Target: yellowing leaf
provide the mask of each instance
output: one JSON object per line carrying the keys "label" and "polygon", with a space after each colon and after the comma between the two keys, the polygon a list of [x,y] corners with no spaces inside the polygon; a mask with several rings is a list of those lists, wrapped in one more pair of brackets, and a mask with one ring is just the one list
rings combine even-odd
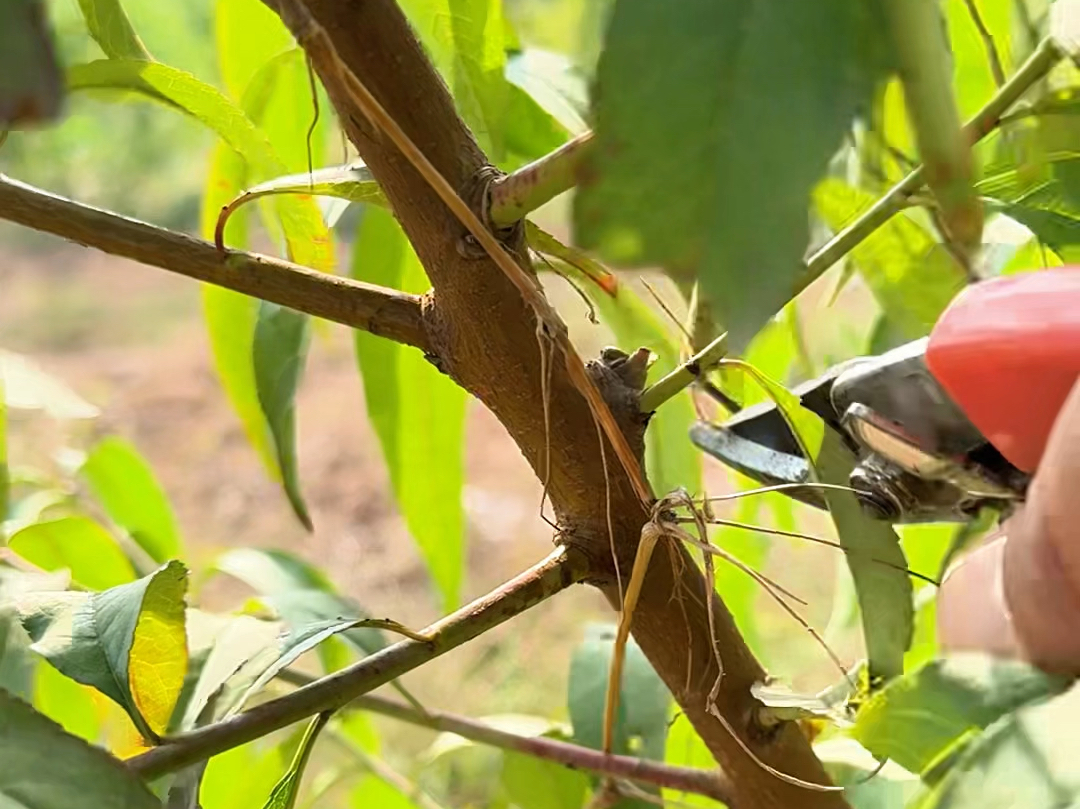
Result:
{"label": "yellowing leaf", "polygon": [[148,585],[136,625],[128,661],[128,677],[130,692],[139,711],[154,732],[160,734],[165,732],[174,706],[182,688],[188,661],[185,627],[185,596],[187,585],[187,572],[181,565],[169,565],[162,569]]}

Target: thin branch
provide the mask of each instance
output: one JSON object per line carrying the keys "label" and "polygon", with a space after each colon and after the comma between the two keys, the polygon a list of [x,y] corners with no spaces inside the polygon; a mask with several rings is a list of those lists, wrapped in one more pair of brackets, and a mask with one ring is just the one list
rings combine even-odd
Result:
{"label": "thin branch", "polygon": [[[792,296],[796,296],[907,205],[907,200],[923,186],[923,166],[918,166],[857,219],[838,233],[809,259],[796,281]],[[1061,59],[1061,51],[1050,38],[1045,38],[1029,58],[982,109],[965,125],[964,132],[972,143],[978,142],[996,128],[1007,111]],[[644,391],[640,399],[640,407],[643,412],[652,412],[692,383],[699,372],[722,359],[725,349],[723,334],[701,352]]]}
{"label": "thin branch", "polygon": [[981,15],[977,5],[977,0],[964,0],[969,14],[982,39],[984,47],[986,51],[990,69],[996,85],[1000,87],[1005,83],[1006,79],[1002,62],[993,37]]}
{"label": "thin branch", "polygon": [[723,333],[704,348],[680,366],[669,373],[645,390],[640,397],[639,406],[641,411],[647,413],[655,411],[659,406],[676,395],[691,384],[703,373],[725,357],[727,349],[727,335]]}
{"label": "thin branch", "polygon": [[587,131],[569,141],[558,149],[513,172],[492,184],[490,191],[489,214],[491,221],[498,227],[510,226],[576,184],[578,168],[594,142],[594,132]]}
{"label": "thin branch", "polygon": [[223,721],[166,739],[161,745],[127,761],[128,766],[143,779],[150,780],[180,769],[261,737],[315,714],[337,708],[499,625],[585,578],[589,570],[587,559],[577,550],[559,547],[545,559],[486,595],[423,630],[422,634],[432,639],[428,643],[411,639],[398,642],[347,667],[278,699],[270,701]]}
{"label": "thin branch", "polygon": [[223,255],[209,242],[64,198],[0,175],[0,218],[107,252],[274,303],[426,350],[429,345],[417,296],[319,272],[296,264],[253,253],[232,250]]}
{"label": "thin branch", "polygon": [[374,776],[408,798],[410,802],[420,809],[447,809],[416,784],[390,766],[386,761],[365,751],[343,736],[333,736],[346,751]]}
{"label": "thin branch", "polygon": [[[731,805],[733,790],[723,772],[675,766],[659,762],[620,755],[606,755],[600,751],[551,738],[524,736],[499,729],[481,721],[450,713],[432,710],[420,711],[405,704],[378,695],[368,694],[355,699],[344,706],[344,710],[359,710],[377,714],[441,732],[453,733],[475,742],[532,756],[574,769],[586,770],[611,777],[624,778],[685,792],[703,795]],[[294,685],[306,686],[315,681],[302,673],[286,669],[278,677]]]}

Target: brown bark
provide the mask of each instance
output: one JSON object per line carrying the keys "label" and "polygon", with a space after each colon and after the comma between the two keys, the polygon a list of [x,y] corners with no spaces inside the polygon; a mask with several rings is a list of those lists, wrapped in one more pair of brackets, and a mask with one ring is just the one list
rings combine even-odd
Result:
{"label": "brown bark", "polygon": [[[492,410],[508,430],[539,477],[544,475],[546,448],[550,448],[549,492],[565,540],[586,552],[592,564],[591,578],[614,603],[614,574],[609,547],[605,474],[595,422],[585,401],[574,388],[559,357],[553,364],[550,388],[550,434],[546,436],[535,317],[512,284],[490,259],[465,242],[465,229],[392,143],[365,120],[345,87],[336,82],[334,68],[314,61],[347,133],[382,188],[427,271],[434,290],[425,300],[424,316],[432,354],[439,366]],[[479,211],[480,193],[491,169],[394,0],[304,0],[314,20],[325,29],[338,54],[466,201]],[[677,572],[663,548],[655,557],[633,624],[633,634],[735,786],[739,808],[787,806],[844,806],[839,795],[807,791],[781,782],[754,764],[704,706],[716,673],[709,637],[704,581],[682,550]],[[769,734],[755,733],[750,725],[754,704],[748,688],[763,672],[743,642],[726,609],[717,606],[718,642],[728,671],[718,705],[758,756],[785,772],[819,784],[827,781],[819,763],[794,725]],[[609,446],[606,451],[613,535],[625,580],[647,516]],[[644,425],[631,397],[606,397],[639,455]],[[507,238],[523,267],[527,265],[519,231]],[[283,0],[264,0],[280,12]],[[677,586],[683,599],[671,598]]]}

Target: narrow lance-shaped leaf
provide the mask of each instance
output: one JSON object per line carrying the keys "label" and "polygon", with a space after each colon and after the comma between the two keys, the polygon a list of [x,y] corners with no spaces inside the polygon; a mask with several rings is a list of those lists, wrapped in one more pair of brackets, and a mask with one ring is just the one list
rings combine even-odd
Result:
{"label": "narrow lance-shaped leaf", "polygon": [[[73,89],[107,88],[133,90],[151,100],[170,103],[193,116],[212,129],[245,160],[253,174],[271,177],[286,174],[288,170],[270,143],[241,109],[218,91],[183,72],[159,64],[125,60],[109,60],[77,66],[69,72],[69,86]],[[281,222],[289,259],[317,269],[332,270],[333,254],[326,228],[314,203],[309,197],[282,197],[275,199],[275,210]],[[277,425],[279,430],[269,425],[265,430],[250,422],[254,417],[250,409],[251,400],[266,403],[254,388],[259,387],[252,374],[233,383],[232,398],[245,406],[241,413],[247,417],[249,431],[262,446],[264,458],[277,459],[271,471],[285,483],[287,492],[301,520],[305,519],[304,511],[296,506],[296,469],[280,467],[281,459],[295,459],[295,435],[282,433],[279,427],[289,421],[285,412],[292,407],[292,399],[275,398],[272,403],[282,409],[266,415],[267,421]],[[217,351],[219,367],[233,368],[254,365],[250,353],[246,360],[225,349]],[[271,346],[261,349],[261,354],[287,356],[298,351],[298,343]],[[254,310],[245,310],[241,298],[228,298],[229,308],[241,316],[247,315],[254,327]],[[296,340],[299,329],[269,330],[269,335]],[[224,321],[219,317],[213,320],[218,326]],[[288,59],[280,59],[275,64],[288,63]]]}
{"label": "narrow lance-shaped leaf", "polygon": [[0,690],[0,791],[0,803],[8,809],[70,809],[73,805],[90,809],[160,809],[160,803],[142,782],[107,752],[63,731],[59,726],[20,700]]}
{"label": "narrow lance-shaped leaf", "polygon": [[181,555],[181,543],[176,519],[169,501],[149,465],[132,444],[118,437],[111,437],[102,440],[91,449],[79,472],[112,521],[127,531],[130,536],[156,563],[163,563]]}
{"label": "narrow lance-shaped leaf", "polygon": [[310,721],[291,764],[287,772],[275,786],[265,804],[263,809],[292,809],[296,805],[303,774],[318,736],[333,714],[326,712],[316,716]]}
{"label": "narrow lance-shaped leaf", "polygon": [[36,522],[21,529],[12,536],[8,547],[22,558],[39,568],[49,571],[69,569],[73,581],[92,590],[103,590],[132,581],[136,576],[133,566],[113,536],[97,522],[86,516],[71,516],[58,519]]}
{"label": "narrow lance-shaped leaf", "polygon": [[[853,577],[861,613],[872,687],[902,674],[904,654],[911,642],[914,622],[913,591],[898,537],[890,524],[866,515],[853,492],[828,488],[823,493]],[[727,360],[722,364],[747,373],[763,386],[776,404],[809,463],[813,479],[819,482],[847,486],[856,460],[839,435],[816,414],[802,407],[796,396],[748,365],[739,361]]]}
{"label": "narrow lance-shaped leaf", "polygon": [[791,298],[809,241],[808,213],[811,189],[821,178],[857,114],[869,106],[874,85],[885,70],[877,5],[839,0],[797,4],[779,0],[695,0],[674,4],[640,0],[617,0],[597,71],[595,121],[597,140],[582,169],[574,213],[576,241],[620,265],[661,266],[682,281],[694,280],[738,349]]}
{"label": "narrow lance-shaped leaf", "polygon": [[18,605],[24,626],[34,642],[32,648],[68,677],[91,686],[124,707],[140,732],[151,741],[164,732],[183,683],[187,662],[184,603],[188,572],[179,562],[171,562],[154,573],[136,581],[94,594],[70,592],[32,594],[19,600]]}
{"label": "narrow lance-shaped leaf", "polygon": [[260,302],[253,347],[253,358],[258,399],[274,440],[284,488],[295,513],[308,530],[313,530],[313,525],[300,489],[295,443],[295,397],[302,374],[309,337],[308,318],[299,312],[268,302]]}
{"label": "narrow lance-shaped leaf", "polygon": [[[464,517],[462,504],[464,422],[466,394],[447,377],[439,373],[417,350],[359,331],[355,338],[368,414],[378,436],[398,505],[449,611],[458,605],[464,561]],[[362,280],[412,292],[422,292],[428,285],[423,269],[392,214],[370,206],[365,212],[354,250],[352,275]]]}

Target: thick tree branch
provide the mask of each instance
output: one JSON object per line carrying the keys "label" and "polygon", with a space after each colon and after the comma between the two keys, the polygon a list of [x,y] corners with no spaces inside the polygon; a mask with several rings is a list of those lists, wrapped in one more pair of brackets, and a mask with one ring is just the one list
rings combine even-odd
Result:
{"label": "thick tree branch", "polygon": [[318,713],[335,709],[470,640],[580,581],[586,576],[588,565],[581,553],[560,546],[545,559],[486,595],[425,629],[421,634],[431,638],[426,642],[410,639],[398,642],[348,667],[279,698],[212,725],[166,739],[163,744],[128,761],[130,769],[149,780],[179,769],[263,736]]}
{"label": "thick tree branch", "polygon": [[[492,410],[509,432],[547,489],[565,542],[586,552],[592,566],[588,577],[617,605],[613,557],[627,576],[648,515],[609,444],[602,453],[591,409],[562,362],[552,362],[539,340],[536,314],[498,266],[467,237],[466,229],[393,142],[367,119],[338,62],[343,63],[472,210],[482,215],[493,170],[455,110],[452,98],[393,0],[301,0],[333,45],[332,59],[322,47],[308,52],[348,135],[384,193],[429,276],[435,292],[425,319],[439,366]],[[703,577],[681,549],[672,557],[661,553],[650,569],[631,631],[729,777],[740,809],[801,805],[811,809],[844,805],[839,795],[809,792],[778,780],[745,754],[746,747],[775,768],[808,782],[828,782],[808,743],[792,723],[764,732],[753,721],[757,705],[748,687],[765,676],[720,603],[710,620]],[[635,452],[642,455],[644,420],[632,390],[617,385],[606,388],[606,399]],[[739,741],[705,708],[716,675],[714,645],[723,652],[727,673],[717,702]],[[531,272],[519,227],[499,234],[523,268]],[[595,365],[591,371],[602,376],[608,369]],[[279,0],[263,0],[280,12]],[[714,643],[709,626],[718,628]]]}
{"label": "thick tree branch", "polygon": [[[469,740],[501,749],[514,751],[563,765],[572,769],[581,769],[617,778],[624,778],[680,791],[703,795],[727,804],[733,805],[733,788],[722,772],[675,766],[630,756],[610,755],[579,745],[541,736],[524,736],[499,729],[482,721],[441,711],[423,710],[374,694],[359,697],[348,704],[343,709],[371,712],[437,731],[453,733]],[[280,679],[295,685],[305,686],[316,680],[306,675],[287,669],[279,675]]]}
{"label": "thick tree branch", "polygon": [[511,225],[575,185],[577,181],[577,170],[592,144],[595,137],[590,130],[571,140],[553,152],[540,158],[493,183],[490,193],[490,219],[496,226],[503,227]]}
{"label": "thick tree branch", "polygon": [[5,219],[91,247],[275,303],[426,350],[429,346],[418,296],[322,273],[296,264],[248,252],[230,251],[224,255],[208,242],[69,200],[0,175],[0,218]]}

